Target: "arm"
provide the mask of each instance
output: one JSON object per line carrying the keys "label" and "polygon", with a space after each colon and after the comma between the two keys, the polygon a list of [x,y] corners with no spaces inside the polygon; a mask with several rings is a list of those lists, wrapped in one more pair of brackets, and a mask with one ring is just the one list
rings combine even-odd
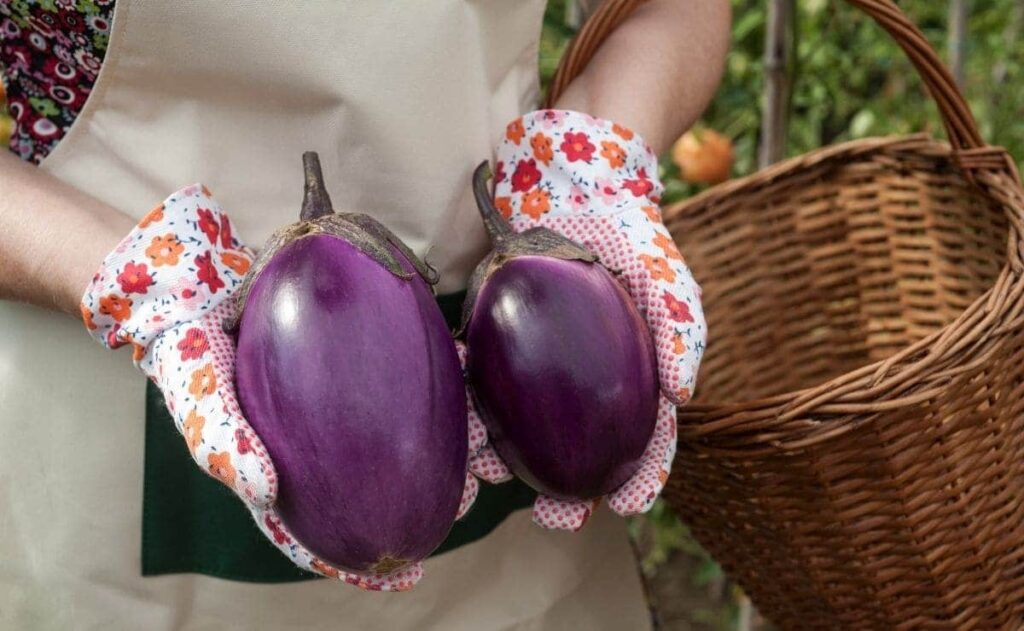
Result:
{"label": "arm", "polygon": [[27,164],[5,151],[0,151],[0,227],[0,299],[21,301],[78,315],[82,294],[101,261],[132,228],[135,222],[127,216],[101,202],[74,189],[34,166]]}
{"label": "arm", "polygon": [[651,0],[640,6],[604,43],[581,75],[573,81],[555,106],[560,109],[577,110],[626,125],[644,137],[658,154],[695,122],[710,101],[720,81],[729,44],[731,13],[729,0]]}

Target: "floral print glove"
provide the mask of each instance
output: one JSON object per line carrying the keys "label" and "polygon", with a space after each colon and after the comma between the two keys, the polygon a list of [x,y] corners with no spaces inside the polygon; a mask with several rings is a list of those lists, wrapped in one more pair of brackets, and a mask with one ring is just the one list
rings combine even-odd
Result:
{"label": "floral print glove", "polygon": [[[700,300],[700,290],[663,223],[657,203],[662,190],[658,177],[657,157],[640,137],[625,127],[577,112],[554,110],[535,111],[511,122],[496,152],[495,203],[518,232],[536,226],[547,227],[589,248],[624,285],[648,323],[656,350],[662,396],[656,426],[639,471],[608,497],[610,508],[624,516],[648,511],[667,479],[675,450],[676,434],[675,406],[685,404],[691,395],[706,342],[706,328]],[[581,528],[599,501],[572,502],[540,496],[534,506],[534,521],[544,527],[573,530]]]}
{"label": "floral print glove", "polygon": [[194,460],[201,468],[236,492],[248,504],[267,507],[274,502],[277,490],[275,470],[262,443],[241,414],[234,387],[234,341],[220,327],[231,314],[233,300],[224,300],[239,286],[251,263],[251,254],[232,233],[231,223],[204,186],[194,185],[178,191],[148,213],[124,240],[110,253],[88,287],[81,303],[82,316],[92,336],[110,349],[131,345],[136,364],[159,388]]}
{"label": "floral print glove", "polygon": [[[423,574],[419,564],[389,575],[368,577],[345,573],[316,558],[289,534],[273,507],[277,491],[275,468],[262,442],[241,413],[234,387],[235,341],[223,331],[223,323],[234,315],[234,300],[226,300],[240,284],[251,264],[252,254],[233,233],[230,221],[205,187],[198,184],[181,189],[149,212],[107,257],[85,292],[80,308],[90,335],[109,348],[132,346],[135,364],[158,386],[196,464],[237,493],[245,501],[262,532],[299,567],[370,590],[409,590]],[[464,514],[476,497],[476,480],[468,483],[459,514]]]}
{"label": "floral print glove", "polygon": [[[475,497],[478,487],[476,477],[495,484],[511,480],[513,476],[511,472],[489,443],[486,428],[476,411],[472,395],[467,384],[467,407],[469,419],[469,473],[464,494],[464,499],[471,495]],[[464,374],[466,370],[467,347],[463,341],[457,340],[456,345],[460,361]]]}

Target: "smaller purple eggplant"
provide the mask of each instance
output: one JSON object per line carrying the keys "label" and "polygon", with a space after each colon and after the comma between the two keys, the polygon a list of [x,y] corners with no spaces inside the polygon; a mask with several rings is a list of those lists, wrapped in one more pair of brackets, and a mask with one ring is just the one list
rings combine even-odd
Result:
{"label": "smaller purple eggplant", "polygon": [[546,228],[536,227],[516,234],[495,207],[486,186],[491,172],[486,161],[476,169],[473,179],[474,194],[494,248],[473,273],[461,320],[468,348],[467,373],[476,406],[496,448],[512,471],[537,491],[561,499],[591,499],[611,492],[636,472],[655,426],[659,396],[656,356],[649,329],[624,287],[586,248]]}

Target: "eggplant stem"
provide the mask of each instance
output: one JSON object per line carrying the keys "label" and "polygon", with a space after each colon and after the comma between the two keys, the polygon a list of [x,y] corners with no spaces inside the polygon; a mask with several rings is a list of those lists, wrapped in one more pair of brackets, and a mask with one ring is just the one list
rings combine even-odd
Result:
{"label": "eggplant stem", "polygon": [[305,181],[304,195],[300,215],[301,221],[310,221],[334,213],[330,197],[325,186],[319,158],[317,152],[307,151],[302,156]]}
{"label": "eggplant stem", "polygon": [[496,207],[487,186],[488,180],[493,176],[488,161],[483,161],[475,170],[473,176],[473,189],[475,200],[490,238],[494,247],[503,242],[509,237],[516,234],[508,222]]}

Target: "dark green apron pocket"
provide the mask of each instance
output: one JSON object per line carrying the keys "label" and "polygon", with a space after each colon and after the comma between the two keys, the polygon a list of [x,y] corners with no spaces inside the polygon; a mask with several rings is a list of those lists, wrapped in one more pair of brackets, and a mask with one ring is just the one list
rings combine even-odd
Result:
{"label": "dark green apron pocket", "polygon": [[[318,577],[297,568],[261,534],[248,511],[231,491],[201,471],[194,463],[165,406],[162,395],[152,383],[147,383],[146,427],[142,541],[142,575],[147,576],[180,573],[198,573],[233,580],[270,583],[305,580]],[[481,483],[478,497],[469,514],[454,525],[447,539],[434,554],[439,554],[480,539],[494,529],[512,512],[531,505],[536,493],[516,479],[500,485]],[[439,297],[438,301],[450,326],[457,326],[464,293]]]}

